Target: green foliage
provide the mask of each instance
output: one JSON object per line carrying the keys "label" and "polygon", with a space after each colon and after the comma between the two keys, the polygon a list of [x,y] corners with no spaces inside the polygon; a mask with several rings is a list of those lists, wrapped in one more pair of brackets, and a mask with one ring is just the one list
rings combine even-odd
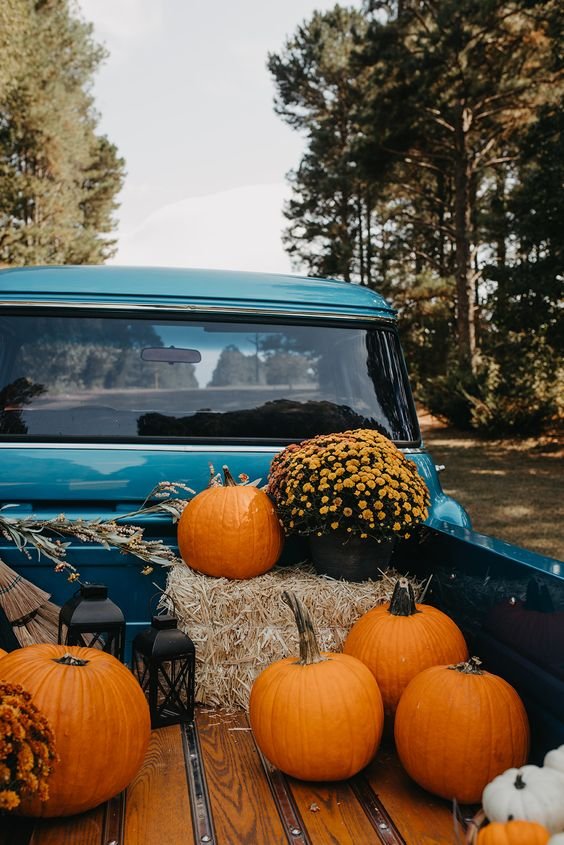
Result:
{"label": "green foliage", "polygon": [[422,396],[426,405],[433,414],[464,430],[474,430],[487,437],[501,437],[515,435],[534,435],[556,424],[564,409],[564,368],[550,347],[543,338],[511,332],[505,335],[499,347],[491,355],[483,356],[475,372],[453,363],[446,374],[430,379],[423,387]]}
{"label": "green foliage", "polygon": [[351,75],[350,68],[351,57],[367,27],[367,21],[359,11],[337,7],[325,13],[314,13],[312,19],[298,28],[295,36],[287,41],[282,52],[269,55],[268,66],[276,82],[275,110],[292,128],[308,130],[309,146],[298,168],[289,175],[294,194],[284,211],[290,223],[285,233],[284,243],[297,268],[306,263],[311,274],[321,276],[340,276],[349,281],[354,275],[355,247],[363,237],[363,216],[366,212],[365,186],[355,173],[356,162],[351,158],[351,150],[358,128],[354,120],[355,105],[362,96],[362,78]]}
{"label": "green foliage", "polygon": [[0,261],[7,264],[98,263],[113,254],[115,243],[107,237],[114,227],[115,198],[122,185],[124,164],[111,142],[95,133],[97,120],[90,91],[93,75],[106,53],[92,40],[92,28],[77,17],[71,0],[52,0],[48,3],[8,1],[13,8],[13,15],[2,8],[0,24],[6,43],[19,45],[18,51],[9,53],[9,71],[0,76]]}
{"label": "green foliage", "polygon": [[559,357],[562,332],[560,296],[564,253],[564,158],[562,122],[564,8],[558,0],[463,0],[380,2],[373,0],[360,12],[339,7],[303,23],[281,52],[268,60],[277,90],[276,111],[289,124],[307,134],[307,149],[298,168],[289,176],[294,194],[287,208],[286,248],[297,265],[313,275],[328,275],[379,288],[399,310],[408,362],[420,398],[427,398],[432,410],[463,426],[477,426],[482,431],[534,430],[552,419],[555,406],[547,362]]}

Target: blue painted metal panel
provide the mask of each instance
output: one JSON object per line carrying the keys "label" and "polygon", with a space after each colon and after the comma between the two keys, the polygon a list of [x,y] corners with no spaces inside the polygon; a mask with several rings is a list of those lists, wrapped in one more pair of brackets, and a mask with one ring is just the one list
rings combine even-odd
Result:
{"label": "blue painted metal panel", "polygon": [[298,316],[303,309],[323,313],[338,311],[363,316],[395,318],[395,311],[379,293],[358,285],[334,280],[323,280],[280,275],[226,271],[173,269],[169,268],[143,268],[66,266],[62,267],[26,268],[0,271],[0,294],[3,299],[23,300],[41,300],[45,302],[72,301],[77,303],[99,299],[106,302],[154,305],[162,307],[180,305],[188,303],[203,307],[220,303],[234,307],[252,307],[270,310],[274,307],[293,312]]}
{"label": "blue painted metal panel", "polygon": [[536,572],[555,577],[564,585],[564,562],[555,558],[543,555],[494,537],[477,532],[468,527],[440,520],[432,514],[426,524],[436,530],[451,547],[456,549],[457,560],[460,566],[467,565],[473,568],[477,567],[478,562],[483,566],[496,564],[500,562],[507,566],[524,567],[532,574]]}
{"label": "blue painted metal panel", "polygon": [[[234,475],[245,473],[253,479],[260,478],[265,485],[272,459],[279,449],[247,446],[243,450],[236,448],[214,451],[203,445],[198,451],[192,447],[154,449],[149,446],[135,448],[78,446],[65,448],[43,444],[13,445],[0,448],[0,503],[10,502],[32,507],[37,514],[52,510],[54,501],[59,511],[64,507],[70,507],[77,516],[88,516],[131,510],[132,506],[144,500],[152,488],[161,480],[181,482],[198,491],[204,489],[209,479],[209,460],[217,471],[226,463]],[[427,453],[406,451],[406,456],[415,462],[431,493],[431,515],[435,521],[445,520],[469,528],[470,522],[467,513],[457,502],[444,494],[432,459]]]}

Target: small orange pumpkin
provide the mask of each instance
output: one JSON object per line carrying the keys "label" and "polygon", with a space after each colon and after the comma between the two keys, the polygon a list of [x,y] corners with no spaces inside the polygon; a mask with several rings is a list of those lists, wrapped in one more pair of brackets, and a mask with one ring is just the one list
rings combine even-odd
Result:
{"label": "small orange pumpkin", "polygon": [[549,831],[538,823],[529,821],[513,820],[504,823],[498,822],[489,823],[479,831],[476,841],[477,845],[546,845],[550,837]]}
{"label": "small orange pumpkin", "polygon": [[529,725],[524,707],[517,693],[504,679],[480,669],[480,659],[473,657],[468,662],[450,666],[435,666],[422,671],[408,684],[401,697],[396,713],[394,731],[398,756],[408,774],[424,789],[449,800],[455,799],[461,804],[479,803],[484,787],[495,777],[509,768],[522,766],[527,758],[529,746]]}
{"label": "small orange pumpkin", "polygon": [[386,714],[393,714],[403,691],[411,679],[421,671],[431,666],[464,661],[469,656],[464,638],[459,628],[446,614],[429,605],[415,603],[413,588],[406,578],[400,578],[396,583],[390,602],[374,608],[363,615],[352,627],[344,644],[343,651],[361,660],[374,674],[382,695]]}
{"label": "small orange pumpkin", "polygon": [[185,563],[193,569],[210,576],[246,579],[262,574],[272,568],[280,556],[283,544],[283,533],[272,502],[264,491],[250,485],[237,485],[228,469],[224,466],[225,486],[211,486],[196,495],[185,508],[178,523],[177,536],[180,553]]}
{"label": "small orange pumpkin", "polygon": [[338,653],[320,653],[309,614],[294,594],[284,593],[283,597],[293,611],[300,637],[300,658],[290,657],[274,662],[258,676],[252,687],[249,708],[249,719],[258,746],[270,762],[286,774],[306,781],[331,781],[349,778],[369,763],[378,749],[383,729],[383,704],[377,684],[371,672],[356,658]]}
{"label": "small orange pumpkin", "polygon": [[60,760],[48,781],[49,797],[44,803],[36,799],[25,799],[18,811],[24,815],[50,817],[66,816],[86,811],[102,803],[122,791],[130,782],[142,764],[150,737],[150,719],[148,705],[140,686],[130,671],[113,656],[97,649],[51,644],[37,644],[18,649],[3,657],[0,663],[0,678],[12,684],[19,684],[32,695],[33,702],[48,720],[53,731]]}

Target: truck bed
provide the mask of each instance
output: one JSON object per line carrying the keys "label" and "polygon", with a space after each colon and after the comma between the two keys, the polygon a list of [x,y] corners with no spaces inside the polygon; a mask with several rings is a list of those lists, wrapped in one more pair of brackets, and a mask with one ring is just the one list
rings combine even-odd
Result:
{"label": "truck bed", "polygon": [[[257,749],[244,712],[228,713],[198,706],[194,725],[166,727],[153,731],[144,765],[126,791],[105,805],[79,816],[54,820],[35,820],[9,817],[0,820],[0,845],[191,845],[208,842],[214,845],[367,845],[382,843],[389,845],[452,845],[456,840],[451,804],[428,794],[415,785],[403,771],[389,741],[384,741],[373,763],[353,780],[331,784],[306,783],[285,777],[268,765]],[[475,808],[463,808],[464,818],[470,818]]]}

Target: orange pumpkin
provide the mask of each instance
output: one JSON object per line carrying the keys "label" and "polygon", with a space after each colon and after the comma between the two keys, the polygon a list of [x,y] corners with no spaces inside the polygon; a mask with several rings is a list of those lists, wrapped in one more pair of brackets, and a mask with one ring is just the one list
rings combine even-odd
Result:
{"label": "orange pumpkin", "polygon": [[422,671],[409,683],[402,695],[396,712],[394,733],[398,755],[406,771],[420,786],[437,795],[450,800],[454,798],[460,803],[479,803],[484,787],[495,777],[510,767],[520,767],[527,759],[529,744],[529,725],[524,707],[515,690],[502,678],[482,670],[478,658],[471,658],[468,662],[451,666],[435,666]]}
{"label": "orange pumpkin", "polygon": [[150,719],[148,706],[141,688],[130,671],[113,656],[97,649],[49,644],[37,644],[18,649],[3,657],[0,666],[1,679],[21,686],[31,693],[34,703],[47,718],[52,728],[60,761],[48,781],[49,798],[45,803],[33,798],[23,801],[20,809],[23,815],[53,817],[70,815],[91,809],[117,794],[127,786],[142,764],[150,736]]}
{"label": "orange pumpkin", "polygon": [[246,579],[262,574],[272,568],[280,556],[283,544],[283,533],[271,501],[265,492],[253,486],[236,484],[227,467],[223,467],[225,478],[225,486],[212,486],[197,494],[186,506],[178,523],[178,546],[184,562],[192,568],[207,575],[237,579]]}
{"label": "orange pumpkin", "polygon": [[538,823],[529,821],[513,820],[504,823],[494,822],[487,825],[480,830],[476,839],[477,845],[546,845],[550,837],[549,831]]}
{"label": "orange pumpkin", "polygon": [[469,655],[463,635],[455,623],[444,613],[429,605],[415,603],[412,585],[404,578],[400,578],[396,583],[391,601],[368,611],[352,627],[344,644],[344,652],[360,659],[374,674],[382,695],[386,714],[393,714],[403,691],[411,679],[421,671],[431,666],[464,661]]}
{"label": "orange pumpkin", "polygon": [[378,749],[383,727],[383,708],[381,696],[372,673],[357,658],[337,653],[320,653],[309,614],[296,597],[285,592],[283,598],[292,608],[299,631],[300,658],[289,657],[273,663],[258,676],[252,687],[249,708],[250,723],[258,746],[272,764],[287,774],[308,781],[333,781],[351,777],[368,764]]}
{"label": "orange pumpkin", "polygon": [[8,652],[4,651],[6,650],[0,649],[0,659],[8,653]]}

